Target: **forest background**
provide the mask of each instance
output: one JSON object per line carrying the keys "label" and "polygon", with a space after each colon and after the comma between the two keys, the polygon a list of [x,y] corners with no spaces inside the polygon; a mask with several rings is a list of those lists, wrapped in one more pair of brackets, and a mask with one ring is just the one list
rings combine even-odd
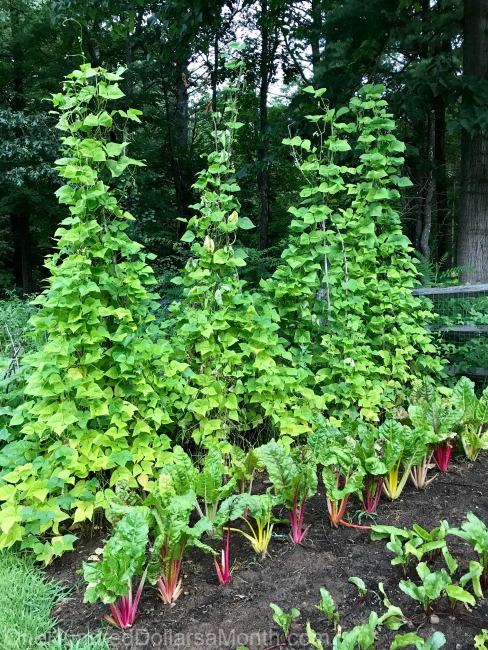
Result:
{"label": "forest background", "polygon": [[177,297],[177,289],[169,282],[189,256],[189,246],[181,241],[196,198],[192,185],[205,162],[200,157],[212,148],[211,112],[220,106],[219,89],[231,73],[220,60],[234,40],[245,41],[246,81],[239,98],[241,128],[236,135],[234,162],[241,190],[242,211],[257,227],[240,235],[250,255],[242,277],[253,285],[273,272],[280,260],[291,216],[286,210],[297,198],[302,182],[291,153],[281,140],[312,128],[303,116],[314,111],[314,96],[300,91],[304,86],[326,87],[325,100],[337,109],[365,83],[382,83],[398,125],[397,137],[407,143],[405,172],[414,184],[406,190],[401,211],[404,229],[418,252],[424,284],[434,283],[442,270],[446,279],[488,283],[488,0],[213,0],[3,0],[0,6],[0,299],[15,290],[26,295],[39,291],[46,273],[42,259],[52,251],[53,235],[64,214],[54,194],[60,182],[52,167],[59,150],[59,136],[50,110],[51,94],[58,92],[62,78],[81,62],[81,50],[93,66],[126,67],[121,103],[143,110],[143,124],[133,123],[133,133],[109,132],[111,141],[130,140],[130,155],[147,163],[118,185],[126,208],[137,216],[130,235],[158,256],[154,264],[162,298]]}

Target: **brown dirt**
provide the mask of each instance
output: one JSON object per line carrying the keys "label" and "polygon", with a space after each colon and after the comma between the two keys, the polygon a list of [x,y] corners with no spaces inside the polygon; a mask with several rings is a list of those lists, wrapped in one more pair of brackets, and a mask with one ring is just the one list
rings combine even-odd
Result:
{"label": "brown dirt", "polygon": [[[434,624],[424,615],[421,606],[398,590],[398,583],[403,577],[401,569],[391,565],[391,555],[382,541],[372,542],[368,531],[344,528],[333,530],[329,527],[322,490],[308,503],[305,519],[311,527],[303,545],[294,549],[287,539],[285,526],[276,526],[276,533],[284,536],[273,538],[268,557],[263,561],[258,560],[243,536],[233,533],[230,555],[236,563],[232,582],[224,587],[218,584],[212,559],[193,548],[184,563],[184,592],[173,608],[163,605],[152,585],[146,585],[140,605],[140,617],[129,632],[120,632],[102,622],[107,606],[83,604],[84,581],[76,573],[82,563],[103,542],[96,535],[79,541],[75,551],[55,562],[48,570],[50,577],[74,587],[71,598],[59,604],[55,611],[61,627],[73,634],[82,634],[106,627],[114,650],[157,650],[232,649],[245,644],[252,650],[261,650],[285,642],[273,620],[269,602],[276,603],[287,612],[294,606],[302,613],[292,626],[291,648],[307,648],[305,629],[307,619],[321,636],[324,648],[330,648],[333,635],[322,615],[315,607],[320,598],[319,589],[325,585],[332,594],[340,615],[340,625],[347,630],[367,620],[372,609],[380,615],[385,610],[377,594],[378,583],[383,582],[390,600],[401,607],[409,623],[398,632],[416,631],[425,638],[437,630],[443,631],[447,640],[445,650],[462,650],[474,647],[473,636],[488,626],[488,601],[482,601],[470,610],[460,605],[452,611],[443,600],[435,605],[439,623]],[[428,529],[438,526],[440,519],[447,519],[452,526],[459,526],[469,509],[488,523],[488,459],[484,458],[472,464],[453,463],[448,473],[440,476],[426,491],[417,491],[408,485],[399,501],[380,503],[376,523],[405,527],[417,523]],[[450,536],[449,545],[462,570],[474,556],[468,544]],[[356,587],[346,581],[351,576],[361,576],[370,591],[363,600],[358,598]],[[377,650],[386,650],[396,633],[380,631],[376,645]],[[351,517],[357,504],[350,503],[347,514]]]}

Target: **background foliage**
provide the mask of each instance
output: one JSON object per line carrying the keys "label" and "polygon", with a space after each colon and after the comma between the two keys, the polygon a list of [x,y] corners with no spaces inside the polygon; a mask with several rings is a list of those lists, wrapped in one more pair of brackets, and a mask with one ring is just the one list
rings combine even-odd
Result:
{"label": "background foliage", "polygon": [[246,83],[239,96],[243,126],[236,135],[234,147],[235,175],[239,182],[242,211],[256,226],[255,230],[239,232],[239,240],[252,250],[243,277],[255,285],[274,271],[284,246],[283,237],[290,218],[287,208],[299,190],[300,180],[293,172],[294,161],[281,139],[305,124],[302,117],[313,105],[313,99],[297,92],[303,83],[327,88],[326,98],[336,107],[345,102],[365,82],[385,84],[387,97],[398,120],[399,137],[406,142],[407,174],[414,182],[400,205],[404,231],[425,259],[455,267],[462,170],[460,132],[483,132],[487,122],[484,107],[485,79],[463,73],[463,11],[469,0],[393,0],[373,2],[321,0],[298,2],[279,0],[220,0],[216,3],[151,0],[105,0],[101,2],[74,0],[8,0],[0,10],[0,97],[0,291],[16,288],[28,293],[39,290],[46,273],[41,260],[52,248],[52,237],[61,216],[52,194],[58,182],[49,166],[58,143],[45,99],[58,90],[60,78],[72,68],[74,53],[83,50],[91,63],[111,69],[122,63],[128,68],[123,85],[126,106],[136,105],[145,113],[144,125],[131,124],[124,134],[112,128],[110,140],[130,139],[133,158],[143,158],[147,164],[124,182],[125,206],[139,216],[132,235],[159,256],[155,268],[163,292],[172,295],[168,279],[187,262],[188,246],[178,243],[186,227],[178,218],[191,218],[195,200],[193,183],[201,154],[210,149],[212,126],[207,109],[222,104],[216,90],[236,73],[226,68],[219,56],[235,38],[249,42],[245,55]]}

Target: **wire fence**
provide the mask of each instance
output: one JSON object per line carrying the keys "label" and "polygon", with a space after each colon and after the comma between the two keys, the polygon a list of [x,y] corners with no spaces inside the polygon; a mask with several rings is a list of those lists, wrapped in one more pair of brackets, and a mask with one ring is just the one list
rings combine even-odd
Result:
{"label": "wire fence", "polygon": [[444,345],[446,355],[450,362],[450,370],[452,374],[470,376],[478,385],[488,385],[488,284],[475,285],[440,287],[425,287],[413,290],[414,295],[426,297],[432,301],[435,316],[429,327],[433,331],[439,332]]}

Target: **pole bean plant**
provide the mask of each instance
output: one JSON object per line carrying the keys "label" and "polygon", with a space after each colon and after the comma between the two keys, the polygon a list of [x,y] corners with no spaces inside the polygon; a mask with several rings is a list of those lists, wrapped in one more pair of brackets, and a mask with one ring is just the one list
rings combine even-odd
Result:
{"label": "pole bean plant", "polygon": [[56,192],[59,202],[67,208],[67,215],[55,234],[55,251],[45,262],[50,274],[45,290],[34,302],[39,308],[30,320],[40,347],[24,358],[23,369],[27,377],[22,400],[9,423],[15,435],[2,449],[1,472],[0,548],[21,541],[24,548],[34,549],[37,559],[46,562],[72,547],[74,536],[59,526],[70,518],[76,524],[92,517],[95,509],[105,505],[99,479],[104,473],[112,485],[125,478],[133,488],[141,486],[149,489],[153,470],[164,465],[171,439],[161,429],[171,421],[164,396],[170,384],[182,381],[180,367],[168,359],[168,343],[158,339],[153,310],[157,296],[150,288],[156,281],[141,246],[130,239],[126,231],[134,217],[120,205],[117,192],[108,185],[129,169],[143,164],[127,155],[129,142],[112,143],[108,132],[127,133],[127,124],[140,122],[140,110],[108,107],[124,96],[118,84],[125,69],[121,68],[114,73],[85,64],[66,77],[62,92],[52,96],[63,155],[56,162],[56,169],[64,184]]}
{"label": "pole bean plant", "polygon": [[442,367],[430,334],[424,326],[430,311],[411,294],[418,275],[409,240],[403,233],[398,209],[401,189],[412,183],[400,173],[405,145],[394,136],[395,123],[384,99],[382,86],[366,85],[350,101],[348,107],[333,109],[323,102],[324,89],[305,88],[317,102],[320,112],[305,116],[315,130],[313,140],[296,135],[283,141],[291,148],[305,182],[301,191],[301,205],[289,208],[292,215],[289,243],[282,256],[284,260],[271,279],[260,282],[264,292],[277,306],[285,333],[300,351],[300,358],[312,369],[318,391],[324,396],[329,414],[338,418],[361,415],[363,419],[377,421],[382,409],[391,407],[416,375],[437,375]]}

